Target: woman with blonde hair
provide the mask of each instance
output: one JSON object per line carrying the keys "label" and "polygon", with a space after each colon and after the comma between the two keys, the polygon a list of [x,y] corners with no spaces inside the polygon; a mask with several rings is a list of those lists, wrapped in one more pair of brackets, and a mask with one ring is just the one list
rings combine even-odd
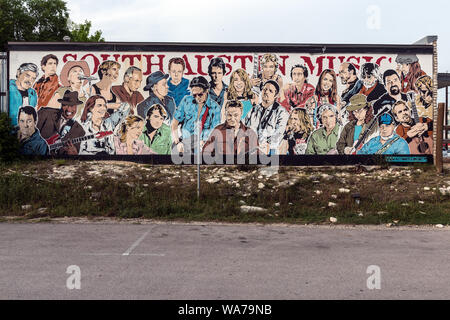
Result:
{"label": "woman with blonde hair", "polygon": [[120,127],[117,134],[114,137],[115,152],[119,155],[132,155],[153,154],[155,153],[149,147],[145,145],[143,141],[139,139],[142,133],[145,123],[144,119],[138,116],[134,115],[130,115],[125,118]]}
{"label": "woman with blonde hair", "polygon": [[301,108],[294,108],[291,113],[287,123],[283,139],[280,144],[279,149],[279,154],[284,155],[286,154],[291,155],[296,155],[305,154],[307,143],[308,138],[314,129],[312,124],[310,118],[305,109]]}
{"label": "woman with blonde hair", "polygon": [[[250,79],[247,73],[244,69],[236,69],[231,75],[230,79],[230,84],[225,95],[223,106],[227,104],[228,101],[234,100],[238,100],[242,102],[243,106],[243,110],[241,120],[244,119],[247,114],[253,107],[257,102],[257,97],[253,91],[250,83]],[[221,122],[225,122],[225,108],[223,107],[221,113]]]}

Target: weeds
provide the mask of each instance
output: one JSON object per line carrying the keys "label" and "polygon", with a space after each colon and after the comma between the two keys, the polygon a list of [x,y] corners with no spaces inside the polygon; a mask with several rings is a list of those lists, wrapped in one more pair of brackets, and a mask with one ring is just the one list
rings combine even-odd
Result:
{"label": "weeds", "polygon": [[[403,174],[394,177],[395,171],[376,170],[369,174],[361,168],[359,175],[353,170],[340,170],[327,167],[322,172],[319,167],[313,170],[294,168],[283,168],[277,177],[261,181],[257,165],[239,172],[240,166],[226,168],[225,173],[219,173],[211,167],[206,167],[202,175],[200,200],[197,200],[195,167],[157,167],[144,165],[140,168],[123,165],[114,178],[112,169],[99,169],[96,163],[82,163],[75,171],[77,177],[61,180],[45,178],[57,166],[73,167],[74,161],[61,162],[21,163],[4,167],[0,176],[0,222],[5,221],[4,216],[15,216],[19,219],[39,219],[43,221],[56,217],[100,217],[139,218],[192,221],[256,222],[271,223],[275,222],[296,223],[328,223],[331,216],[338,218],[338,223],[353,224],[381,224],[399,220],[397,224],[428,224],[433,223],[450,224],[450,197],[441,195],[437,190],[422,191],[424,186],[437,187],[444,181],[425,167],[414,167],[409,170],[411,178]],[[246,178],[239,180],[240,187],[223,182],[211,183],[205,182],[212,174],[231,177],[241,173]],[[243,204],[265,208],[264,212],[242,213],[239,207]],[[360,194],[362,201],[358,205],[351,195],[356,192]],[[351,193],[341,193],[337,190],[343,187],[351,189]],[[281,186],[277,184],[296,178],[293,183]],[[260,181],[266,185],[262,190],[257,187]],[[22,206],[32,204],[32,209],[24,210]],[[334,202],[336,206],[330,207],[329,202]],[[43,179],[35,179],[36,173]],[[95,176],[95,170],[102,174]],[[25,175],[24,170],[31,173]],[[383,179],[378,179],[383,174]]]}

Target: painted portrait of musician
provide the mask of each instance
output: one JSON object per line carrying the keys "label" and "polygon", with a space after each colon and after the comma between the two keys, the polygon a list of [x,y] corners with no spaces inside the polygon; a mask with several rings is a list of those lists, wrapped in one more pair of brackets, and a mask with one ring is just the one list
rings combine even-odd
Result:
{"label": "painted portrait of musician", "polygon": [[[267,154],[281,154],[291,156],[337,154],[341,155],[370,154],[373,149],[366,146],[374,137],[385,137],[391,130],[408,145],[408,154],[432,154],[435,101],[432,62],[432,55],[403,53],[378,54],[326,54],[263,52],[157,52],[77,52],[51,51],[31,52],[11,52],[10,73],[10,96],[9,112],[15,127],[22,121],[22,142],[28,141],[28,133],[38,132],[47,145],[49,154],[87,155],[146,154],[168,155],[174,152],[183,153],[194,150],[188,138],[200,136],[201,144],[205,144],[216,127],[226,123],[228,101],[239,101],[242,106],[240,122],[258,135],[258,147]],[[380,118],[385,112],[393,121],[383,116],[384,136],[380,131]],[[44,144],[41,148],[27,148],[27,152],[43,153]],[[25,117],[36,124],[24,127]],[[26,107],[21,113],[20,120],[17,113],[21,107]],[[31,112],[30,107],[35,109],[36,116]],[[200,121],[200,132],[196,132]]]}

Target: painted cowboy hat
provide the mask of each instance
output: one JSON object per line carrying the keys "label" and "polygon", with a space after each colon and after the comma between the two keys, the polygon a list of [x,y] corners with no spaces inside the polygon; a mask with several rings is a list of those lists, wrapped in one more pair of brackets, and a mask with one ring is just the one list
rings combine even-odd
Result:
{"label": "painted cowboy hat", "polygon": [[[69,71],[74,67],[78,67],[82,68],[85,76],[89,76],[91,75],[89,67],[86,61],[68,61],[63,67],[60,74],[60,80],[63,86],[67,87],[71,85],[70,84],[68,80]],[[86,85],[87,81],[86,79],[82,85]]]}
{"label": "painted cowboy hat", "polygon": [[346,108],[347,111],[349,112],[359,110],[367,106],[368,105],[367,100],[365,95],[361,94],[356,94],[350,98],[349,104]]}
{"label": "painted cowboy hat", "polygon": [[79,92],[75,91],[66,90],[62,99],[58,99],[57,101],[63,105],[80,105],[84,103],[78,99],[78,93]]}
{"label": "painted cowboy hat", "polygon": [[164,73],[160,71],[156,71],[149,75],[146,80],[146,85],[143,89],[144,91],[148,91],[157,83],[161,80],[163,79],[167,79],[169,76],[168,74],[164,74]]}

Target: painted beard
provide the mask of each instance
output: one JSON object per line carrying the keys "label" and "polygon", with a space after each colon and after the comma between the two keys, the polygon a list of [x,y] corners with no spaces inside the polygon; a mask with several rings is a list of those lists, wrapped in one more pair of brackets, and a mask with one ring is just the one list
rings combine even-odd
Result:
{"label": "painted beard", "polygon": [[364,86],[367,88],[372,88],[376,83],[376,81],[370,82],[364,81]]}
{"label": "painted beard", "polygon": [[396,85],[395,85],[391,87],[389,91],[391,95],[395,95],[394,96],[399,94],[400,92],[400,90],[398,86]]}

